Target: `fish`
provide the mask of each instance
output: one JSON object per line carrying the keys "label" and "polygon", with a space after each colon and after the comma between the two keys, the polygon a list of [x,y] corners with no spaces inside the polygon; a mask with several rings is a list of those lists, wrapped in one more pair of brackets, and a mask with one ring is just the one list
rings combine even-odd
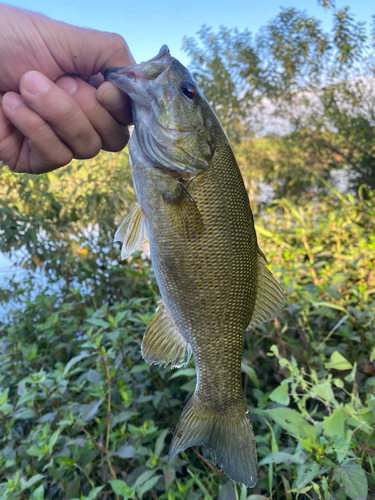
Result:
{"label": "fish", "polygon": [[186,364],[194,356],[197,378],[195,391],[185,406],[173,435],[169,453],[170,459],[191,446],[204,445],[210,449],[216,463],[229,479],[253,488],[257,481],[257,460],[255,439],[241,380],[241,365],[244,330],[275,318],[283,305],[283,291],[267,267],[268,261],[258,245],[248,193],[228,139],[214,112],[204,97],[191,73],[163,46],[156,57],[139,64],[106,70],[105,78],[126,93],[130,99],[134,128],[129,144],[129,153],[135,191],[138,203],[116,231],[115,240],[122,242],[121,257],[127,259],[148,237],[152,264],[162,299],[158,304],[155,316],[147,328],[141,346],[144,360],[149,363],[177,368]]}

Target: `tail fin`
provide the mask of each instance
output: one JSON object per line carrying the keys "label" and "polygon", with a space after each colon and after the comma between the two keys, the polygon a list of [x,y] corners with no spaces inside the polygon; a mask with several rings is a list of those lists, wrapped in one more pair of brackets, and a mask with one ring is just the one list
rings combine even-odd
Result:
{"label": "tail fin", "polygon": [[229,478],[238,483],[242,483],[248,487],[254,487],[257,481],[257,461],[255,440],[249,413],[243,400],[239,401],[238,410],[231,409],[226,413],[215,411],[200,402],[198,396],[194,394],[185,407],[175,430],[169,453],[171,461],[179,453],[194,445],[205,445],[211,450],[218,465]]}

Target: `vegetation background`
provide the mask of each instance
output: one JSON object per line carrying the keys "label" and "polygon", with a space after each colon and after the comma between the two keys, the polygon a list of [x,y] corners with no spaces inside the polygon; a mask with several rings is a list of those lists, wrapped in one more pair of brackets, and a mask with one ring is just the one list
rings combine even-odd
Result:
{"label": "vegetation background", "polygon": [[172,464],[168,460],[168,445],[180,413],[195,387],[194,361],[179,371],[148,366],[141,360],[140,343],[146,327],[153,316],[159,294],[146,248],[120,263],[118,245],[113,243],[113,232],[135,202],[127,154],[102,154],[92,161],[76,162],[59,171],[38,177],[20,176],[0,169],[0,252],[15,259],[14,274],[1,280],[0,301],[7,312],[0,316],[0,499],[188,499],[253,500],[306,498],[340,500],[375,499],[375,338],[374,334],[375,300],[375,91],[375,18],[371,28],[355,21],[348,8],[338,10],[330,0],[319,3],[332,12],[332,32],[323,32],[319,21],[296,9],[283,9],[254,37],[250,33],[223,28],[217,33],[203,26],[198,40],[187,38],[184,42],[195,76],[228,132],[250,193],[260,243],[285,291],[286,304],[278,319],[244,333],[243,382],[254,425],[260,466],[258,486],[250,491],[231,482],[216,468],[207,449],[191,448]]}

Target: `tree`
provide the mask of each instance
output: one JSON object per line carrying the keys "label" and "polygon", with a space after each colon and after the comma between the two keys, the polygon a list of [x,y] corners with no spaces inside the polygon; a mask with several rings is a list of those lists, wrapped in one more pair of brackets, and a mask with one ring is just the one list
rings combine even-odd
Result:
{"label": "tree", "polygon": [[183,46],[192,59],[193,72],[209,101],[214,108],[237,151],[239,143],[248,143],[259,137],[266,136],[290,149],[298,150],[298,158],[302,159],[303,169],[295,190],[290,184],[295,172],[286,165],[281,172],[274,161],[269,157],[255,165],[261,177],[282,194],[299,194],[302,180],[307,185],[312,172],[328,179],[333,169],[347,168],[351,187],[357,188],[361,183],[375,188],[375,60],[374,56],[375,36],[375,16],[371,33],[367,33],[364,23],[355,21],[348,7],[337,9],[331,1],[318,2],[332,11],[332,29],[330,33],[324,31],[319,20],[295,8],[284,9],[254,36],[249,32],[221,27],[217,34],[204,25],[199,32],[199,43],[193,38],[185,38]]}

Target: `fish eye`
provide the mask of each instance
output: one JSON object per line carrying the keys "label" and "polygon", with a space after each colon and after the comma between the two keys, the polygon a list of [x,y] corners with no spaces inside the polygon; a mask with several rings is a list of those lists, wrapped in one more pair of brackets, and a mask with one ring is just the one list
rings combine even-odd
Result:
{"label": "fish eye", "polygon": [[195,84],[190,81],[184,80],[179,84],[182,93],[187,97],[190,99],[194,99],[198,92],[196,87]]}

